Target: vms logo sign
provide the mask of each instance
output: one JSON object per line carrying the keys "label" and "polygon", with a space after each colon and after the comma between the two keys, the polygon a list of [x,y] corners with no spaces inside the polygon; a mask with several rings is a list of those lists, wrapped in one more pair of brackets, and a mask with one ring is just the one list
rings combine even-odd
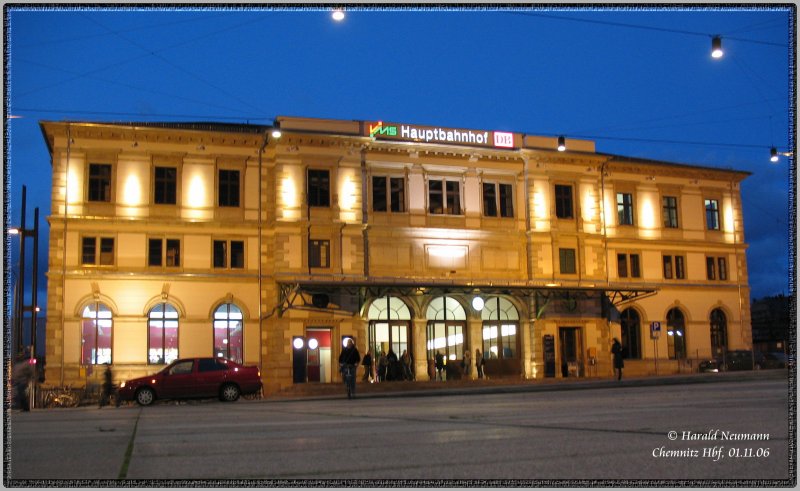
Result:
{"label": "vms logo sign", "polygon": [[372,124],[369,125],[369,136],[374,137],[377,135],[388,136],[397,136],[398,134],[397,126],[384,126],[382,121],[374,125]]}

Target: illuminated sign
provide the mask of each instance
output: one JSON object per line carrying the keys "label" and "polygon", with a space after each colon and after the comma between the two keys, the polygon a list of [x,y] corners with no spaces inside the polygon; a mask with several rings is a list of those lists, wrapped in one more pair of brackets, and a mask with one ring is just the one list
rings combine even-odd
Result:
{"label": "illuminated sign", "polygon": [[510,132],[459,129],[388,123],[380,121],[375,123],[367,123],[365,130],[367,136],[378,139],[401,140],[428,143],[436,143],[505,148],[512,148],[519,147],[518,136]]}

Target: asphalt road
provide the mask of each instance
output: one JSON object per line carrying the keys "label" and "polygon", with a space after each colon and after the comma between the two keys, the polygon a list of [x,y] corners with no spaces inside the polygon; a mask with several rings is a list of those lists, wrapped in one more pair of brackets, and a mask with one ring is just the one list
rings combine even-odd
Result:
{"label": "asphalt road", "polygon": [[[462,478],[477,486],[484,480],[533,480],[531,484],[547,485],[554,480],[695,480],[790,480],[790,438],[789,383],[783,377],[768,378],[698,384],[637,387],[589,388],[584,390],[489,393],[384,398],[240,401],[230,404],[213,401],[162,404],[151,407],[53,409],[11,414],[8,429],[6,479],[21,480],[75,479],[184,480],[176,484],[191,484],[191,480],[273,480],[270,484],[290,483],[294,480],[363,479],[410,479],[413,485],[439,484],[442,479],[457,487]],[[166,481],[150,481],[151,486],[169,485]],[[242,487],[259,481],[241,481]]]}

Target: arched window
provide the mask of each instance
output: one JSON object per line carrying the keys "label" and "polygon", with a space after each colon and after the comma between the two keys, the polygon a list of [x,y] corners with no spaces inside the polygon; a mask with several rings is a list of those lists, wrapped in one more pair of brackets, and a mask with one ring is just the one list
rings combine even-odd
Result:
{"label": "arched window", "polygon": [[721,309],[717,308],[712,311],[710,315],[710,330],[712,355],[722,355],[727,349],[727,321],[725,313]]}
{"label": "arched window", "polygon": [[86,365],[112,364],[112,341],[113,321],[111,309],[101,302],[93,302],[85,307],[82,314],[81,364]]}
{"label": "arched window", "polygon": [[214,333],[214,356],[227,358],[238,363],[243,363],[243,318],[242,311],[234,304],[227,303],[219,306],[214,313],[213,329]]}
{"label": "arched window", "polygon": [[428,322],[427,329],[427,355],[429,360],[435,359],[436,351],[441,352],[447,360],[455,360],[463,358],[465,340],[464,335],[466,323],[466,314],[460,303],[451,297],[435,297],[428,306],[427,315]]}
{"label": "arched window", "polygon": [[668,354],[670,359],[686,359],[686,333],[684,316],[681,310],[677,308],[673,308],[668,312],[667,316]]}
{"label": "arched window", "polygon": [[168,303],[160,303],[151,309],[148,314],[148,363],[153,364],[168,364],[178,358],[178,312],[175,307]]}
{"label": "arched window", "polygon": [[482,336],[483,340],[482,355],[485,359],[513,359],[519,357],[518,342],[519,315],[517,310],[511,302],[503,298],[493,296],[485,301],[484,307],[481,311],[482,322]]}
{"label": "arched window", "polygon": [[641,355],[640,318],[638,312],[632,308],[628,308],[621,313],[621,343],[623,347],[623,357],[633,359],[640,359]]}
{"label": "arched window", "polygon": [[[407,306],[400,298],[387,296],[373,301],[368,311],[369,329],[368,335],[369,341],[369,347],[373,353],[373,358],[379,356],[381,352],[388,353],[390,348],[399,359],[402,353],[410,348],[410,324],[411,314]],[[413,353],[409,350],[409,354],[413,357]]]}

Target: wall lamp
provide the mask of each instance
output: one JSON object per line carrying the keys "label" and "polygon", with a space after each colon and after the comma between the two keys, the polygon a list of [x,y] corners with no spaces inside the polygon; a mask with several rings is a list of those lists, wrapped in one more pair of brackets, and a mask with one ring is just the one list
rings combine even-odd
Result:
{"label": "wall lamp", "polygon": [[722,57],[724,53],[722,49],[721,36],[714,36],[712,39],[712,49],[711,54],[712,58],[718,59]]}
{"label": "wall lamp", "polygon": [[345,14],[343,9],[339,8],[332,10],[331,16],[334,21],[340,22],[345,19]]}
{"label": "wall lamp", "polygon": [[558,141],[557,146],[558,151],[562,152],[566,150],[565,138],[563,135],[558,137]]}

